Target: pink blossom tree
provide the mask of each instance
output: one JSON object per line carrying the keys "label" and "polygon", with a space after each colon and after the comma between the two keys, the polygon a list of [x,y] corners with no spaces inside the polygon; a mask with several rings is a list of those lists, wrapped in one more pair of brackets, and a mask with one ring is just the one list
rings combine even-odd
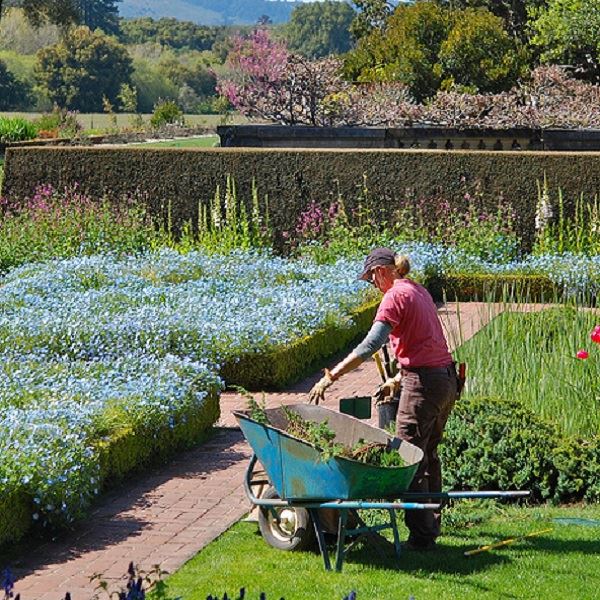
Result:
{"label": "pink blossom tree", "polygon": [[539,67],[532,72],[528,80],[520,83],[509,91],[495,94],[471,94],[454,91],[439,91],[427,104],[418,104],[410,96],[407,86],[400,82],[354,84],[343,79],[341,60],[334,57],[313,61],[289,52],[283,43],[271,39],[267,31],[259,28],[248,37],[236,37],[227,61],[228,74],[218,79],[218,89],[238,111],[249,117],[290,125],[335,126],[343,125],[405,127],[415,123],[460,128],[490,128],[501,129],[517,127],[538,128],[600,128],[600,86],[574,79],[558,66]]}

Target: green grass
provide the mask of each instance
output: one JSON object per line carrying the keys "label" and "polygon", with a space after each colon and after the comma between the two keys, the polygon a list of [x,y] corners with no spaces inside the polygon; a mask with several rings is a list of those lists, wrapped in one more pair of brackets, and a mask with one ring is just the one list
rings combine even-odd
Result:
{"label": "green grass", "polygon": [[[568,508],[503,508],[491,503],[465,503],[449,511],[445,535],[439,539],[440,548],[430,553],[404,553],[398,562],[392,557],[383,561],[370,547],[359,547],[348,555],[342,573],[326,572],[317,553],[287,553],[268,546],[261,538],[256,523],[239,522],[167,579],[169,598],[181,596],[185,600],[205,600],[208,594],[227,594],[234,598],[241,587],[246,587],[248,599],[258,599],[259,592],[264,591],[268,600],[308,600],[340,600],[353,589],[358,593],[358,600],[406,600],[412,595],[419,600],[545,599],[575,598],[579,600],[596,598],[600,585],[600,528],[558,524],[551,520],[555,517],[578,517],[600,520],[600,506]],[[467,550],[551,527],[551,532],[471,557],[464,557]]]}
{"label": "green grass", "polygon": [[[600,347],[590,341],[590,334],[594,326],[600,322],[600,316],[597,312],[578,310],[572,306],[540,312],[523,314],[507,312],[492,320],[490,324],[459,348],[456,354],[457,360],[468,364],[467,395],[501,397],[520,400],[529,408],[546,419],[555,423],[566,433],[589,437],[600,433],[600,416],[598,412],[600,371]],[[583,347],[589,351],[590,357],[586,360],[578,360],[575,353]]]}
{"label": "green grass", "polygon": [[157,147],[168,148],[187,148],[210,147],[219,146],[220,137],[215,135],[213,136],[209,136],[198,138],[193,138],[173,140],[168,140],[157,142],[150,142],[139,144],[134,144],[131,146]]}
{"label": "green grass", "polygon": [[[83,114],[78,114],[78,119],[85,130],[96,130],[100,131],[114,128],[112,116],[102,113],[85,113]],[[223,115],[185,115],[186,124],[194,126],[204,126],[208,128],[215,128],[222,123]],[[131,115],[119,113],[115,115],[117,119],[117,128],[127,127],[131,125]],[[7,112],[2,114],[9,117],[19,116],[33,120],[39,117],[42,113]],[[229,122],[233,124],[240,124],[248,122],[246,118],[236,115],[230,118]],[[151,115],[146,114],[142,115],[145,122],[149,122]]]}

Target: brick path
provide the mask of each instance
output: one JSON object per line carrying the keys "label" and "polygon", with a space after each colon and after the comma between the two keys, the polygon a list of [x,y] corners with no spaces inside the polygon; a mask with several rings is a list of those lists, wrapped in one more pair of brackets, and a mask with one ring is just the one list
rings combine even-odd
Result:
{"label": "brick path", "polygon": [[[18,579],[16,589],[24,600],[61,600],[69,590],[73,600],[88,600],[93,596],[95,585],[89,581],[91,575],[101,572],[112,588],[126,571],[129,561],[133,561],[146,572],[156,563],[171,573],[242,517],[249,509],[242,485],[243,477],[250,451],[235,423],[231,410],[244,406],[246,402],[235,393],[224,393],[221,402],[222,416],[213,438],[199,448],[182,454],[168,465],[136,478],[103,498],[88,520],[60,539],[38,545],[12,567]],[[464,342],[503,309],[499,307],[476,303],[442,305],[440,312],[450,346],[454,349],[460,341],[459,328]],[[373,360],[368,362],[332,385],[325,405],[334,409],[340,397],[371,394],[379,379]],[[268,407],[305,401],[305,395],[320,376],[319,372],[281,393],[269,393],[266,398]]]}

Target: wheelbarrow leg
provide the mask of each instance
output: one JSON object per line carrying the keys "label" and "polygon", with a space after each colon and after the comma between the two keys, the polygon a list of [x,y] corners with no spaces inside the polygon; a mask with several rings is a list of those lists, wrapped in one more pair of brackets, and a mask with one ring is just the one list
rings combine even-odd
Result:
{"label": "wheelbarrow leg", "polygon": [[401,557],[401,547],[397,525],[397,521],[395,511],[394,509],[389,509],[390,523],[393,534],[394,544],[397,559]]}
{"label": "wheelbarrow leg", "polygon": [[326,545],[322,527],[320,519],[318,513],[318,509],[307,509],[312,519],[317,539],[320,552],[324,562],[325,569],[331,572],[331,564],[328,551]]}
{"label": "wheelbarrow leg", "polygon": [[344,550],[344,546],[346,534],[346,528],[348,513],[348,509],[340,509],[339,512],[338,535],[337,544],[336,567],[336,571],[340,572],[342,569],[345,551]]}

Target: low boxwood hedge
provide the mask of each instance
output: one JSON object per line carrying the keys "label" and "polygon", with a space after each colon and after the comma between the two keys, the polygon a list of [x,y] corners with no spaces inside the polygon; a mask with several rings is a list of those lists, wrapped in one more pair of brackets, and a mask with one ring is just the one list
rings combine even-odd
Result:
{"label": "low boxwood hedge", "polygon": [[[219,393],[211,392],[205,399],[201,410],[187,411],[174,416],[171,427],[163,427],[152,431],[142,425],[136,426],[126,420],[107,436],[100,439],[95,442],[101,466],[99,487],[106,489],[113,487],[126,476],[150,465],[166,461],[174,456],[177,452],[197,444],[207,437],[212,427],[219,417]],[[0,546],[18,541],[23,538],[33,525],[32,515],[35,509],[33,499],[28,493],[18,489],[8,490],[0,490]]]}
{"label": "low boxwood hedge", "polygon": [[453,272],[436,275],[424,275],[423,283],[436,300],[461,301],[483,301],[556,302],[561,301],[565,296],[564,288],[545,275],[535,274],[508,274],[468,273]]}
{"label": "low boxwood hedge", "polygon": [[249,353],[223,365],[220,374],[227,384],[240,386],[250,390],[279,389],[308,373],[310,369],[321,367],[324,360],[342,349],[354,339],[363,334],[368,330],[375,314],[379,300],[366,303],[351,312],[346,323],[330,325],[285,346],[267,353]]}

